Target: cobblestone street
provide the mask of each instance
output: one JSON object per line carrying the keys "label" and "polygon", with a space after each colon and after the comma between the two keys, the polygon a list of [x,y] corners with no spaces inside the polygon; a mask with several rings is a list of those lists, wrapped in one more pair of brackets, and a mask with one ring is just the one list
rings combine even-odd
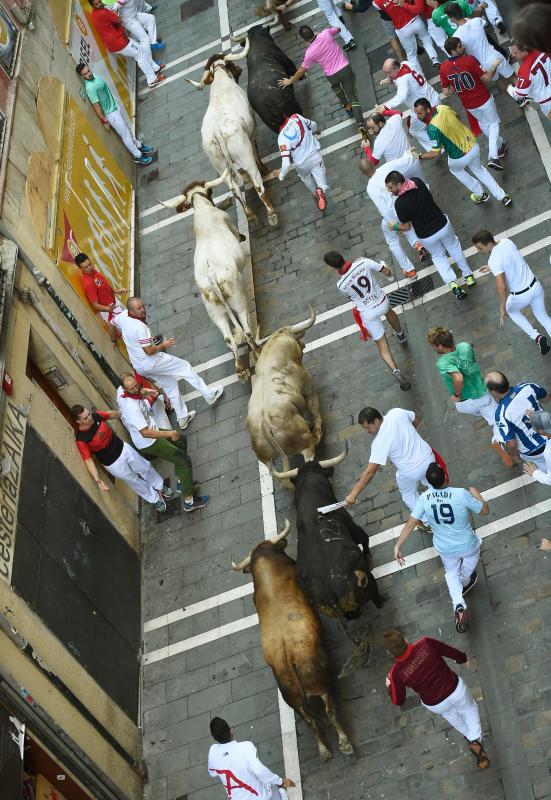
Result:
{"label": "cobblestone street", "polygon": [[[193,275],[193,216],[188,213],[179,218],[157,204],[175,196],[190,181],[216,177],[201,147],[200,129],[210,90],[197,91],[184,78],[198,80],[207,57],[229,47],[227,35],[255,22],[254,4],[241,0],[195,3],[160,0],[156,14],[159,31],[166,43],[167,81],[154,92],[141,85],[138,107],[138,135],[158,149],[153,163],[140,172],[138,189],[140,290],[153,332],[178,339],[173,352],[191,361],[208,384],[225,383],[224,398],[212,409],[187,386],[183,387],[197,416],[189,429],[188,447],[202,492],[212,496],[207,508],[194,514],[157,517],[146,507],[143,519],[143,674],[142,719],[148,773],[147,800],[222,800],[223,788],[208,776],[209,719],[219,713],[234,727],[237,738],[255,741],[261,761],[298,782],[289,800],[551,800],[551,557],[535,547],[549,528],[550,488],[523,478],[520,466],[507,470],[492,448],[486,422],[454,412],[425,339],[429,326],[447,325],[457,339],[473,342],[482,370],[500,369],[514,382],[532,379],[551,390],[551,354],[545,358],[508,317],[500,329],[494,278],[482,274],[461,305],[456,303],[431,264],[420,273],[433,275],[434,289],[414,304],[397,308],[409,337],[407,349],[392,341],[391,350],[413,389],[404,393],[378,358],[374,343],[364,343],[322,257],[328,249],[338,249],[350,260],[362,254],[393,264],[381,231],[379,214],[365,192],[366,180],[357,169],[360,149],[354,128],[317,66],[295,90],[305,114],[320,124],[330,190],[328,208],[322,217],[294,171],[283,182],[269,180],[266,187],[279,215],[280,226],[270,229],[260,201],[249,192],[248,199],[259,219],[248,231],[233,205],[230,213],[248,236],[252,261],[251,305],[262,335],[305,318],[312,304],[319,318],[306,335],[305,365],[314,379],[324,419],[320,458],[335,455],[347,440],[350,453],[333,475],[337,498],[344,498],[368,460],[370,439],[356,423],[358,411],[369,404],[384,412],[395,406],[412,409],[423,418],[420,434],[445,457],[454,486],[475,486],[490,497],[490,516],[476,522],[484,535],[478,585],[470,596],[471,625],[467,634],[458,635],[440,560],[433,557],[431,536],[414,532],[405,553],[421,555],[400,571],[393,559],[393,529],[407,519],[391,466],[381,469],[351,513],[369,534],[379,584],[389,601],[379,610],[369,603],[363,616],[374,649],[369,667],[336,682],[337,707],[357,754],[353,761],[339,753],[335,732],[326,730],[336,755],[328,765],[321,762],[313,736],[300,719],[296,723],[296,741],[281,708],[274,679],[262,656],[250,577],[230,568],[288,516],[293,525],[287,553],[297,552],[292,496],[260,471],[245,428],[250,385],[239,383],[222,337],[205,312]],[[428,165],[425,172],[437,201],[449,214],[473,270],[487,263],[471,246],[471,235],[481,226],[514,240],[551,297],[551,229],[549,125],[534,108],[526,112],[502,93],[496,99],[510,153],[497,180],[514,198],[509,209],[494,200],[476,207],[443,162]],[[382,647],[382,631],[396,624],[411,641],[428,634],[465,650],[476,670],[458,669],[480,703],[491,769],[478,771],[463,739],[439,717],[431,715],[412,693],[400,710],[390,704],[384,682],[392,660]],[[346,17],[359,46],[351,55],[365,112],[390,94],[380,86],[382,61],[391,54],[376,14],[372,11]],[[338,626],[323,618],[324,638],[336,676],[352,647]],[[278,167],[276,136],[257,119],[259,152],[270,170]],[[320,31],[326,23],[313,0],[299,0],[289,14]],[[304,48],[296,23],[290,32],[276,31],[275,40],[299,66]],[[193,5],[201,10],[182,21],[181,10]],[[427,78],[437,73],[423,55]],[[289,770],[298,751],[299,775]],[[510,3],[500,0],[507,21]],[[246,68],[239,83],[246,88]]]}

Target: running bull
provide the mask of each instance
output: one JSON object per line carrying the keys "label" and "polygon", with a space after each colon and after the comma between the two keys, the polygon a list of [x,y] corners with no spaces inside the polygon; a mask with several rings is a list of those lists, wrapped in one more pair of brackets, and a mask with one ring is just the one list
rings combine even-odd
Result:
{"label": "running bull", "polygon": [[[295,113],[303,114],[301,108],[295,97],[293,85],[282,89],[278,85],[278,80],[292,76],[296,71],[296,65],[279,47],[274,41],[268,28],[261,25],[249,29],[248,36],[250,45],[247,55],[248,84],[247,95],[251,106],[263,122],[274,132],[278,133],[288,117]],[[241,39],[232,37],[232,41],[244,41]]]}
{"label": "running bull", "polygon": [[372,564],[367,533],[358,525],[343,507],[326,515],[318,513],[317,509],[335,503],[336,498],[329,475],[328,470],[343,460],[347,452],[346,448],[341,454],[327,461],[310,461],[298,468],[280,473],[273,470],[274,478],[293,480],[298,534],[297,569],[300,584],[315,608],[325,615],[338,619],[346,634],[356,645],[357,651],[344,666],[339,677],[347,675],[368,661],[371,650],[366,628],[353,632],[349,625],[349,621],[360,617],[362,608],[371,600],[378,609],[384,601],[371,570]]}
{"label": "running bull", "polygon": [[308,708],[309,697],[320,697],[323,702],[328,716],[339,736],[339,748],[345,755],[353,754],[353,748],[337,717],[331,686],[328,658],[323,646],[320,620],[298,583],[295,563],[284,551],[291,524],[287,520],[284,530],[274,538],[258,544],[240,564],[231,563],[235,571],[252,572],[254,587],[253,599],[258,614],[264,658],[272,670],[279,689],[286,703],[305,720],[316,738],[321,757],[325,760],[332,758],[332,752],[324,742],[317,721]]}
{"label": "running bull", "polygon": [[[302,365],[304,345],[302,340],[305,332],[315,323],[315,312],[310,307],[310,318],[296,325],[281,328],[271,335],[255,342],[261,349],[255,369],[255,378],[248,406],[247,423],[253,449],[258,459],[267,465],[280,456],[285,470],[289,469],[288,456],[301,452],[306,462],[315,458],[315,448],[321,438],[322,430],[319,403],[312,378]],[[309,416],[309,421],[304,417],[306,412]],[[293,487],[287,483],[288,489]]]}
{"label": "running bull", "polygon": [[246,58],[249,51],[250,43],[247,35],[244,51],[238,54],[214,54],[208,59],[200,82],[185,79],[198,89],[203,89],[206,84],[210,86],[209,104],[202,123],[201,134],[203,150],[220,176],[228,170],[226,180],[230,190],[241,204],[249,220],[255,220],[255,215],[246,204],[244,190],[244,181],[240,171],[249,176],[260,199],[266,208],[269,225],[278,225],[277,214],[267,195],[261,173],[266,171],[260,159],[256,141],[254,114],[245,93],[237,84],[242,69],[233,62]]}
{"label": "running bull", "polygon": [[247,301],[241,274],[246,262],[246,254],[241,245],[245,238],[235,227],[227,213],[213,204],[212,189],[225,181],[227,174],[226,170],[219,178],[209,181],[196,181],[185,187],[182,194],[171,200],[162,203],[165,207],[174,208],[180,213],[193,207],[196,244],[194,256],[194,275],[207,313],[221,332],[228,347],[234,356],[236,371],[242,381],[249,380],[250,372],[242,363],[238,354],[238,345],[245,342],[253,351],[256,347],[252,336]]}

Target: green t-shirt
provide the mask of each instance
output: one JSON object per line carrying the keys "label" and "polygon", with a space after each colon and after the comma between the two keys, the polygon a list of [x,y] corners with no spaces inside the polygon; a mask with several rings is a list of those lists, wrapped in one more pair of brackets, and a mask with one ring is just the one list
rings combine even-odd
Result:
{"label": "green t-shirt", "polygon": [[453,382],[449,373],[456,372],[461,373],[464,379],[464,385],[461,396],[462,400],[471,399],[478,399],[488,392],[476,360],[473,347],[468,342],[461,342],[456,344],[454,351],[440,355],[437,360],[436,365],[443,378],[447,387],[452,395],[454,391]]}
{"label": "green t-shirt", "polygon": [[118,107],[110,90],[106,83],[101,77],[94,75],[91,80],[84,80],[86,94],[91,103],[99,103],[104,114],[108,114],[116,110]]}
{"label": "green t-shirt", "polygon": [[473,11],[467,0],[448,0],[437,8],[432,11],[432,19],[435,25],[444,29],[444,30],[448,36],[454,36],[457,29],[456,25],[450,21],[445,11],[450,2],[457,2],[466,18],[472,17]]}

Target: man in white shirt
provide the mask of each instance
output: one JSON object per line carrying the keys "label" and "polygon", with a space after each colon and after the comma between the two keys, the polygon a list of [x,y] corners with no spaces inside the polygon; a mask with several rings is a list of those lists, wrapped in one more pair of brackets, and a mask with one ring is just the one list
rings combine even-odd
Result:
{"label": "man in white shirt", "polygon": [[[446,13],[451,22],[458,25],[454,35],[462,41],[467,54],[475,57],[485,71],[489,70],[494,63],[501,58],[500,54],[490,43],[487,38],[485,28],[486,22],[480,17],[473,17],[466,19],[460,6],[454,2],[446,6]],[[503,57],[495,73],[494,78],[502,91],[507,91],[507,87],[514,76],[514,71],[511,65]]]}
{"label": "man in white shirt", "polygon": [[210,746],[208,757],[208,771],[211,777],[219,777],[225,789],[229,800],[280,800],[288,795],[285,790],[296,785],[289,777],[282,779],[270,770],[259,760],[256,748],[252,742],[236,742],[233,731],[225,720],[215,716],[210,723],[210,732],[216,743]]}
{"label": "man in white shirt", "polygon": [[544,448],[543,456],[545,463],[545,470],[541,469],[542,465],[538,465],[533,463],[525,463],[523,466],[524,473],[528,475],[538,482],[547,485],[551,485],[551,413],[543,411],[533,411],[527,415],[535,431],[548,440]]}
{"label": "man in white shirt", "polygon": [[511,52],[516,61],[520,64],[515,84],[507,87],[507,92],[520,104],[526,104],[529,99],[537,103],[543,115],[551,120],[551,54],[527,48],[517,42],[513,42]]}
{"label": "man in white shirt", "polygon": [[434,106],[439,105],[439,97],[437,93],[427,80],[421,71],[415,69],[409,61],[400,62],[395,59],[386,59],[383,64],[383,68],[386,78],[381,81],[381,85],[395,85],[397,90],[395,96],[385,101],[383,105],[376,106],[376,112],[383,113],[387,109],[394,109],[404,105],[410,112],[408,122],[409,132],[414,136],[425,151],[430,151],[432,147],[426,128],[426,124],[418,119],[414,111],[414,104],[420,98],[426,98]]}
{"label": "man in white shirt", "polygon": [[480,272],[487,273],[491,271],[495,277],[499,303],[499,314],[500,326],[504,324],[505,311],[514,323],[524,331],[537,345],[543,356],[551,350],[546,336],[538,333],[521,311],[529,305],[536,318],[544,328],[547,334],[551,339],[551,318],[546,310],[544,290],[515,244],[509,239],[504,238],[496,242],[490,231],[482,229],[472,237],[472,241],[478,251],[488,256],[488,266],[481,268]]}
{"label": "man in white shirt", "polygon": [[120,330],[133,368],[140,374],[155,381],[163,388],[175,411],[179,427],[184,430],[195,416],[195,411],[189,412],[179,390],[178,381],[185,380],[202,395],[209,405],[214,405],[223,393],[223,386],[209,388],[186,360],[169,355],[164,351],[176,344],[176,340],[172,338],[165,339],[158,344],[154,344],[154,338],[146,322],[146,306],[139,297],[130,297],[127,302],[127,311],[117,315],[114,323]]}
{"label": "man in white shirt", "polygon": [[[384,417],[379,411],[371,407],[366,407],[359,412],[358,422],[367,433],[374,436],[368,465],[355,485],[346,498],[347,505],[355,504],[359,495],[371,481],[380,467],[386,465],[389,458],[396,467],[396,481],[403,501],[410,511],[414,508],[420,495],[418,491],[419,482],[428,487],[426,473],[430,464],[437,462],[446,470],[445,463],[432,447],[418,434],[417,429],[422,419],[412,411],[396,408],[391,409]],[[427,520],[423,518],[422,525],[430,530]]]}
{"label": "man in white shirt", "polygon": [[285,120],[278,137],[278,145],[282,159],[282,166],[280,170],[274,170],[274,174],[281,182],[290,170],[292,160],[295,166],[298,176],[311,192],[320,211],[324,211],[327,204],[326,194],[329,188],[319,142],[313,135],[318,131],[317,123],[298,114],[293,114]]}
{"label": "man in white shirt", "polygon": [[184,498],[183,506],[185,512],[191,512],[206,506],[209,501],[209,496],[195,497],[192,462],[187,452],[187,442],[182,433],[171,429],[169,424],[167,429],[159,429],[153,411],[153,405],[160,400],[157,390],[140,387],[133,373],[122,373],[121,378],[121,386],[117,391],[117,403],[121,414],[121,418],[130,435],[135,448],[144,456],[157,457],[174,465],[177,482],[177,490]]}
{"label": "man in white shirt", "polygon": [[389,368],[403,391],[410,390],[411,384],[401,374],[391,353],[384,329],[382,318],[386,317],[399,343],[406,344],[407,340],[397,315],[390,307],[388,297],[377,281],[374,273],[380,272],[389,278],[393,277],[392,271],[384,264],[362,256],[353,262],[346,261],[338,251],[330,251],[324,254],[324,262],[337,271],[341,275],[336,287],[351,300],[354,306],[354,317],[361,330],[364,339],[372,338],[377,346],[380,357]]}
{"label": "man in white shirt", "polygon": [[[413,279],[417,278],[417,273],[411,261],[403,250],[398,233],[388,227],[388,223],[394,222],[396,218],[394,207],[394,196],[387,190],[385,182],[387,175],[394,170],[401,171],[407,178],[418,177],[425,181],[423,170],[419,160],[407,151],[402,157],[385,163],[377,168],[368,158],[362,158],[359,167],[361,172],[368,178],[367,193],[377,208],[382,217],[381,228],[385,239],[393,256],[402,270],[404,277]],[[415,232],[412,228],[404,234],[407,240],[419,255],[421,261],[427,260],[431,257],[418,240]]]}
{"label": "man in white shirt", "polygon": [[408,139],[403,125],[401,112],[388,112],[388,116],[375,111],[367,119],[368,130],[375,138],[372,150],[368,145],[364,147],[364,151],[371,162],[376,166],[383,160],[388,162],[403,156],[408,149]]}

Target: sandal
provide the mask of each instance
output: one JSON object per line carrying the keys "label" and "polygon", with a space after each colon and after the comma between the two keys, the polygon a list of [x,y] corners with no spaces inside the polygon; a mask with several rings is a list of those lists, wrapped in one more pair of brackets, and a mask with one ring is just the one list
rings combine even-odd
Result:
{"label": "sandal", "polygon": [[469,748],[471,752],[475,755],[477,762],[477,767],[481,769],[485,769],[489,767],[490,764],[488,756],[483,747],[480,741],[476,740],[469,742]]}

